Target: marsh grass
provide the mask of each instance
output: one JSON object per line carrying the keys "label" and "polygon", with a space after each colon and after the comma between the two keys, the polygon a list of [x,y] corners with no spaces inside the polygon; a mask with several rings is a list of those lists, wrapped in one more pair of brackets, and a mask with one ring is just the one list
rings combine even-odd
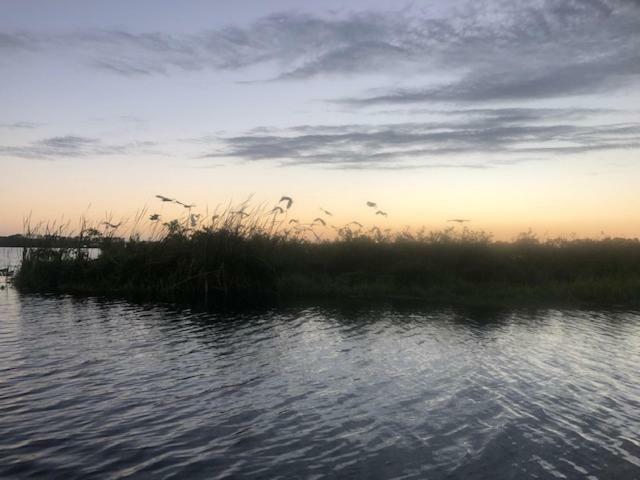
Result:
{"label": "marsh grass", "polygon": [[[316,220],[306,223],[290,218],[288,209],[253,206],[248,200],[237,205],[229,204],[201,214],[194,214],[191,205],[186,205],[182,216],[168,220],[143,208],[133,219],[115,219],[107,215],[104,221],[94,225],[82,218],[76,232],[70,231],[68,222],[32,227],[25,223],[26,238],[42,240],[37,246],[25,248],[22,265],[15,277],[15,286],[24,291],[117,295],[152,300],[203,303],[209,305],[228,303],[248,303],[300,297],[331,298],[347,297],[420,299],[431,302],[458,303],[573,303],[640,304],[640,242],[636,239],[552,239],[541,241],[529,231],[510,242],[493,241],[490,235],[464,227],[452,227],[437,231],[393,232],[375,226],[365,227],[356,221],[338,227]],[[88,254],[87,246],[99,247],[102,253],[95,259]]]}

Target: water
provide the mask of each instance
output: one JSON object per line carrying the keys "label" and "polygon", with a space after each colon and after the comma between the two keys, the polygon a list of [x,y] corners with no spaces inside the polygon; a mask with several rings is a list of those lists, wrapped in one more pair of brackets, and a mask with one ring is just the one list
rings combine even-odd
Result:
{"label": "water", "polygon": [[503,478],[640,479],[640,314],[631,312],[559,311],[468,311],[359,307],[291,308],[234,314],[209,314],[115,301],[20,294],[10,288],[0,292],[0,478],[411,478],[446,479]]}
{"label": "water", "polygon": [[15,270],[19,265],[21,261],[22,257],[22,248],[4,247],[0,247],[0,270],[7,268],[11,270]]}
{"label": "water", "polygon": [[[23,248],[15,247],[0,247],[0,270],[7,269],[14,271],[18,268],[22,260],[22,256]],[[84,251],[87,252],[90,258],[97,258],[101,250],[97,248],[85,248]]]}

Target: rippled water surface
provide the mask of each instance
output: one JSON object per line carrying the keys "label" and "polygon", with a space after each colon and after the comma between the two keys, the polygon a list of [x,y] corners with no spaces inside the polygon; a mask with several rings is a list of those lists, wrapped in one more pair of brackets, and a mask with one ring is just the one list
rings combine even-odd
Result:
{"label": "rippled water surface", "polygon": [[289,309],[239,314],[208,314],[110,301],[20,295],[10,288],[0,292],[0,478],[430,478],[546,478],[615,479],[640,478],[640,314],[629,312],[555,311],[519,312],[430,311],[361,307]]}

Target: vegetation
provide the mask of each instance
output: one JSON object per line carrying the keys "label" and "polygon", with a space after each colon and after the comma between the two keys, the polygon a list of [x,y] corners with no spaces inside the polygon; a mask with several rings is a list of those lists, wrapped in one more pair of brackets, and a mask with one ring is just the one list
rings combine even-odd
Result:
{"label": "vegetation", "polygon": [[[52,244],[26,248],[21,268],[15,277],[15,286],[24,291],[117,295],[152,300],[202,302],[215,305],[225,302],[246,302],[305,297],[326,297],[403,298],[452,303],[573,303],[640,304],[640,242],[636,239],[555,239],[542,241],[529,232],[510,242],[496,242],[486,233],[458,227],[432,232],[394,233],[374,227],[366,230],[357,221],[340,227],[331,227],[321,217],[305,225],[287,215],[292,200],[283,196],[283,203],[273,209],[251,208],[247,202],[204,217],[191,214],[192,205],[181,204],[187,211],[186,217],[162,223],[160,214],[139,213],[135,225],[140,228],[142,216],[149,219],[142,229],[151,232],[146,240],[132,230],[126,243],[114,234],[122,227],[110,220],[89,228],[83,220],[75,245],[61,248],[51,236]],[[95,259],[85,245],[100,246],[101,254]],[[332,238],[323,240],[318,232],[331,229],[335,232]],[[33,229],[27,229],[29,237],[34,237]]]}

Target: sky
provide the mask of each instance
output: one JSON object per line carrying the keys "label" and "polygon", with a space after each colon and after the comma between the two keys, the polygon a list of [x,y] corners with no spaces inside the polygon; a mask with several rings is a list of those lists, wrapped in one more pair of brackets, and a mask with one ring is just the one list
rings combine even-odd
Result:
{"label": "sky", "polygon": [[[311,221],[324,208],[333,213],[332,223],[353,221],[395,229],[445,229],[452,218],[470,219],[469,227],[489,231],[503,240],[530,229],[542,236],[640,236],[640,0],[378,1],[271,1],[59,0],[0,0],[0,235],[22,232],[24,218],[31,215],[31,222],[131,217],[142,207],[165,218],[182,213],[179,205],[163,205],[154,196],[160,194],[195,204],[202,214],[230,201],[240,202],[252,194],[254,203],[272,206],[283,194],[295,198],[290,215]],[[374,200],[389,216],[376,215],[365,202]]]}

